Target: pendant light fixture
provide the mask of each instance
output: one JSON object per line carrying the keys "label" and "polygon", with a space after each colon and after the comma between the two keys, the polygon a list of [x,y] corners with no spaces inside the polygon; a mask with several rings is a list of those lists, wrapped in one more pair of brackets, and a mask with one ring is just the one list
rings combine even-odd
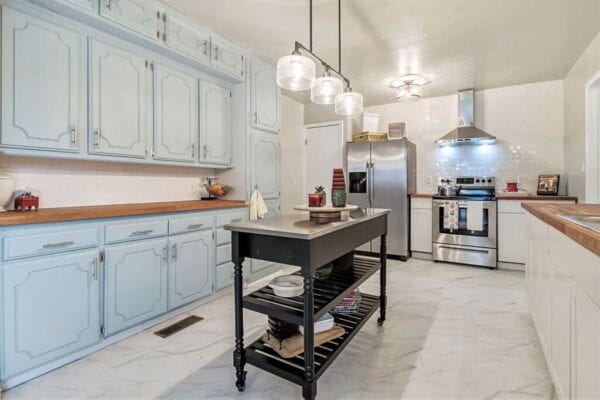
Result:
{"label": "pendant light fixture", "polygon": [[[280,58],[277,64],[277,82],[279,86],[285,89],[296,91],[311,89],[311,100],[318,104],[335,104],[335,113],[341,115],[351,115],[363,113],[363,99],[361,94],[352,91],[349,80],[341,72],[341,0],[338,0],[338,49],[339,65],[337,70],[316,55],[312,50],[312,0],[309,0],[309,29],[310,47],[307,48],[296,40],[294,50],[291,55]],[[315,72],[316,68],[314,60],[320,62],[325,71],[322,77],[315,79]]]}

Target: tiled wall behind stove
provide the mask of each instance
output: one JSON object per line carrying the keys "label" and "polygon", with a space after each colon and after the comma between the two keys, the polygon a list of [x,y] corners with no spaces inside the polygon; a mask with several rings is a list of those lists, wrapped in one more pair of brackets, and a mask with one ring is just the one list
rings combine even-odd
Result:
{"label": "tiled wall behind stove", "polygon": [[186,200],[200,199],[200,185],[202,177],[213,175],[212,169],[139,165],[124,163],[66,160],[22,157],[0,157],[0,168],[16,179],[16,190],[31,190],[40,195],[40,207],[61,207],[146,202]]}
{"label": "tiled wall behind stove", "polygon": [[407,136],[417,147],[417,191],[427,193],[437,191],[437,178],[471,175],[493,176],[497,177],[497,190],[503,189],[507,183],[521,179],[521,188],[535,193],[538,174],[561,174],[561,193],[565,192],[567,183],[563,175],[564,164],[563,155],[563,91],[562,80],[537,83],[484,90],[475,92],[475,126],[497,137],[497,143],[492,145],[446,147],[438,148],[434,141],[457,126],[457,95],[429,98],[413,103],[395,103],[366,107],[364,112],[381,114],[379,130],[386,131],[388,121],[404,121],[407,125]]}

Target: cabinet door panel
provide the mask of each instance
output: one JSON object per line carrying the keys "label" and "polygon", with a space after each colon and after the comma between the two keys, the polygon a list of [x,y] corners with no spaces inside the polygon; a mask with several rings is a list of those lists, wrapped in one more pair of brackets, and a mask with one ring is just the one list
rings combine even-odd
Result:
{"label": "cabinet door panel", "polygon": [[250,142],[250,158],[251,190],[258,188],[265,199],[278,198],[280,190],[279,173],[280,164],[279,157],[279,140],[278,136],[266,133],[252,132]]}
{"label": "cabinet door panel", "polygon": [[280,91],[276,81],[275,74],[271,69],[268,69],[252,61],[251,66],[251,123],[253,127],[277,133],[280,127],[279,106],[279,95]]}
{"label": "cabinet door panel", "polygon": [[429,209],[417,209],[413,208],[411,211],[411,250],[420,252],[431,253],[432,251],[432,211]]}
{"label": "cabinet door panel", "polygon": [[151,75],[146,58],[121,49],[93,40],[91,45],[92,79],[92,125],[93,131],[90,140],[91,151],[95,153],[142,158],[146,158],[148,135],[151,125],[149,118],[152,113],[152,100]]}
{"label": "cabinet door panel", "polygon": [[524,264],[526,260],[525,214],[516,213],[498,213],[498,255],[499,261]]}
{"label": "cabinet door panel", "polygon": [[173,13],[167,13],[166,22],[166,40],[167,46],[171,47],[188,56],[202,62],[209,62],[210,38],[209,34],[199,29],[196,25]]}
{"label": "cabinet door panel", "polygon": [[212,237],[212,231],[204,231],[174,236],[169,239],[170,251],[169,276],[169,309],[175,308],[208,295],[212,292],[212,271],[214,264],[214,241]]}
{"label": "cabinet door panel", "polygon": [[99,280],[96,274],[97,252],[91,251],[55,257],[49,257],[3,267],[3,297],[4,317],[3,326],[5,349],[5,376],[11,376],[61,357],[96,343],[100,339],[99,292]]}
{"label": "cabinet door panel", "polygon": [[155,86],[156,121],[155,154],[155,159],[195,162],[198,137],[198,81],[194,76],[162,65],[156,65]]}
{"label": "cabinet door panel", "polygon": [[159,34],[160,14],[162,10],[155,1],[145,0],[101,0],[101,6],[100,11],[101,15],[126,27],[146,36],[160,39]]}
{"label": "cabinet door panel", "polygon": [[570,388],[570,279],[567,272],[549,255],[547,268],[552,269],[551,286],[551,340],[551,365],[557,381],[555,386],[560,398],[569,398]]}
{"label": "cabinet door panel", "polygon": [[167,311],[167,239],[157,239],[124,245],[108,247],[105,252],[105,291],[105,331],[107,335],[123,330],[161,314]]}
{"label": "cabinet door panel", "polygon": [[230,91],[223,87],[207,82],[202,82],[201,87],[201,113],[200,117],[201,121],[200,139],[201,143],[200,160],[204,162],[222,164],[231,164],[231,159],[230,102]]}
{"label": "cabinet door panel", "polygon": [[571,286],[572,300],[572,330],[571,335],[572,339],[571,393],[571,399],[600,399],[600,307],[576,284],[572,282]]}
{"label": "cabinet door panel", "polygon": [[77,137],[81,131],[83,119],[83,90],[84,86],[82,36],[78,33],[18,12],[2,7],[2,133],[1,140],[3,145],[14,147],[33,148],[75,152],[79,150]]}
{"label": "cabinet door panel", "polygon": [[244,74],[244,56],[241,51],[223,40],[213,37],[211,41],[211,64],[216,67],[238,78],[242,79]]}

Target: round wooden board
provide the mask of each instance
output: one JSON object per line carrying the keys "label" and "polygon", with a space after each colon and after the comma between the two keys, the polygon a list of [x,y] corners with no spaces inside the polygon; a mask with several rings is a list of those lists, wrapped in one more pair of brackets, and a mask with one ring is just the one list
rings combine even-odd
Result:
{"label": "round wooden board", "polygon": [[360,207],[348,204],[343,207],[334,207],[329,204],[322,207],[310,207],[307,205],[295,205],[292,209],[303,211],[323,213],[337,213],[345,211],[351,211],[356,210]]}

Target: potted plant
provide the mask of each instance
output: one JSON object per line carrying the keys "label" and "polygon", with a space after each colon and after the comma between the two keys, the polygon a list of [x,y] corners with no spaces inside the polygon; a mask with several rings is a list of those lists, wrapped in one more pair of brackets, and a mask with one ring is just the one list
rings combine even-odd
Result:
{"label": "potted plant", "polygon": [[326,205],[326,194],[323,186],[319,186],[315,188],[315,192],[311,194],[308,195],[308,203],[310,207],[322,207]]}

